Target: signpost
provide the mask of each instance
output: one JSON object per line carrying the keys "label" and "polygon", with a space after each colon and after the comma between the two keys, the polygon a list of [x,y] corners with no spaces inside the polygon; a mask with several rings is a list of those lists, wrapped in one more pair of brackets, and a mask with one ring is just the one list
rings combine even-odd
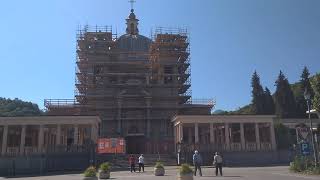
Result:
{"label": "signpost", "polygon": [[310,147],[309,143],[304,142],[302,143],[301,144],[301,154],[305,156],[310,155]]}

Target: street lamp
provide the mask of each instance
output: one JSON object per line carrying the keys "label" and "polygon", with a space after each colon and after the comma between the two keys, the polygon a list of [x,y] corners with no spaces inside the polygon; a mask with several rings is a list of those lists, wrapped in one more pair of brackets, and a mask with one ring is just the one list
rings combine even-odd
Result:
{"label": "street lamp", "polygon": [[316,149],[313,133],[312,122],[310,110],[311,99],[311,95],[309,91],[308,91],[306,87],[304,94],[304,98],[306,99],[308,108],[308,116],[310,125],[311,137],[312,144],[313,150],[314,159],[315,163],[315,166],[317,166],[318,162],[317,154]]}

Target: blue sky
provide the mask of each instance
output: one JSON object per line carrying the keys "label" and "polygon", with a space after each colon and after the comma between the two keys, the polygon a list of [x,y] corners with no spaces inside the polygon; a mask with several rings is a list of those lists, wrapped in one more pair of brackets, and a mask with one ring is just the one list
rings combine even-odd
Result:
{"label": "blue sky", "polygon": [[[194,98],[215,98],[217,102],[216,109],[232,110],[249,103],[251,99],[251,92],[250,81],[252,73],[257,70],[261,77],[262,84],[274,91],[274,83],[280,70],[284,72],[290,82],[298,81],[303,67],[307,65],[312,75],[320,71],[320,1],[315,0],[195,0],[137,0],[135,7],[136,14],[140,21],[140,33],[149,37],[151,28],[158,26],[173,27],[188,27],[191,35],[192,79],[192,93]],[[0,33],[0,97],[19,98],[36,103],[43,107],[43,98],[73,98],[74,92],[76,37],[76,31],[79,25],[112,25],[121,35],[125,30],[125,18],[129,15],[130,5],[127,0],[30,0],[26,1],[10,0],[2,0],[0,4],[0,20],[1,24]]]}

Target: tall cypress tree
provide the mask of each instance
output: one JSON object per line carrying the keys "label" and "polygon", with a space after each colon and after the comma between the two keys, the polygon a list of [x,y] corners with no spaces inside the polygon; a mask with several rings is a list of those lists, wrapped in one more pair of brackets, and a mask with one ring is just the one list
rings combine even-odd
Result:
{"label": "tall cypress tree", "polygon": [[296,112],[295,114],[296,109],[296,105],[294,96],[292,90],[288,81],[284,74],[283,74],[281,70],[278,78],[275,83],[276,87],[275,98],[275,113],[281,118],[291,118],[296,116]]}
{"label": "tall cypress tree", "polygon": [[260,83],[260,78],[256,71],[255,71],[252,76],[251,82],[252,90],[252,95],[251,112],[254,114],[264,114],[264,92],[262,87]]}
{"label": "tall cypress tree", "polygon": [[313,106],[319,113],[320,111],[320,74],[317,74],[315,77],[313,86],[315,94],[313,100]]}
{"label": "tall cypress tree", "polygon": [[297,109],[297,117],[306,117],[307,105],[306,101],[304,97],[304,93],[306,89],[310,94],[311,96],[311,100],[314,96],[314,92],[311,86],[310,80],[309,79],[309,75],[310,75],[309,71],[307,67],[304,67],[303,71],[300,77],[301,77],[299,90],[297,96],[296,95]]}
{"label": "tall cypress tree", "polygon": [[264,93],[264,114],[271,115],[275,113],[275,107],[273,98],[269,89],[266,86]]}

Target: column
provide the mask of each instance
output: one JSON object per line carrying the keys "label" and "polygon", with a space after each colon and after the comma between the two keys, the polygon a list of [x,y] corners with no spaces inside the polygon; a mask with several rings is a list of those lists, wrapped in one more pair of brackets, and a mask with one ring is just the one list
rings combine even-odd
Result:
{"label": "column", "polygon": [[179,141],[182,142],[183,140],[183,125],[181,122],[179,125],[179,132],[180,136],[179,139],[180,137]]}
{"label": "column", "polygon": [[256,144],[257,150],[260,150],[260,142],[259,127],[259,123],[255,123],[255,135],[256,139],[255,137],[256,141]]}
{"label": "column", "polygon": [[274,129],[274,125],[272,121],[270,124],[270,135],[271,137],[270,138],[271,142],[272,150],[276,150],[277,149],[275,135]]}
{"label": "column", "polygon": [[61,143],[61,125],[59,124],[57,124],[57,130],[56,141],[56,145],[60,145]]}
{"label": "column", "polygon": [[26,125],[22,125],[21,133],[20,146],[20,153],[21,155],[24,154],[25,141],[26,133]]}
{"label": "column", "polygon": [[214,134],[213,123],[210,123],[210,143],[212,143],[213,145],[214,141]]}
{"label": "column", "polygon": [[241,143],[242,150],[245,150],[246,149],[245,144],[244,128],[244,123],[240,123],[240,129]]}
{"label": "column", "polygon": [[198,123],[193,124],[195,125],[195,144],[199,143],[199,132]]}
{"label": "column", "polygon": [[4,155],[6,154],[7,144],[8,129],[8,125],[4,125],[3,135],[2,144],[2,149],[1,154]]}
{"label": "column", "polygon": [[174,151],[176,154],[177,150],[177,139],[176,126],[174,126],[173,129],[174,143]]}
{"label": "column", "polygon": [[97,131],[96,124],[92,124],[91,127],[91,140],[95,143],[96,143],[97,137],[98,132]]}
{"label": "column", "polygon": [[189,128],[188,126],[188,143],[191,144],[192,144],[192,128]]}
{"label": "column", "polygon": [[79,129],[77,124],[75,125],[74,126],[74,145],[78,145],[78,133]]}
{"label": "column", "polygon": [[223,124],[225,125],[225,136],[226,150],[229,150],[230,149],[230,145],[229,132],[229,124],[227,123]]}
{"label": "column", "polygon": [[44,126],[42,125],[39,126],[38,142],[38,152],[42,152],[42,150],[44,143]]}

